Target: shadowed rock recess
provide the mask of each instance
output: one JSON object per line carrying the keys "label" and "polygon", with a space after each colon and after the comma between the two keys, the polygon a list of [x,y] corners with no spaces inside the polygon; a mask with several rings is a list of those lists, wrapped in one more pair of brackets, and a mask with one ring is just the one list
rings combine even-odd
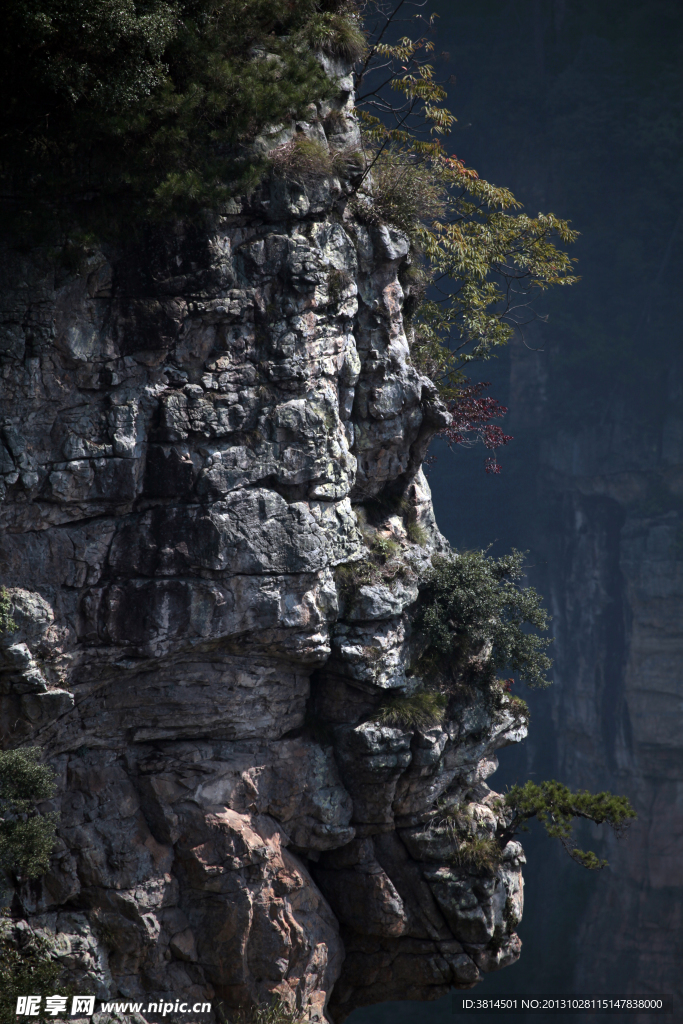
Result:
{"label": "shadowed rock recess", "polygon": [[[420,682],[411,672],[411,612],[417,596],[417,566],[448,546],[437,529],[421,464],[429,439],[447,420],[433,385],[412,366],[402,318],[402,273],[410,259],[407,238],[391,228],[362,226],[346,207],[351,185],[343,174],[300,184],[278,176],[224,215],[150,232],[127,248],[91,252],[76,274],[62,270],[39,253],[3,257],[0,480],[3,494],[0,581],[9,588],[17,630],[0,647],[3,746],[40,745],[58,773],[58,794],[43,808],[60,810],[59,841],[48,875],[16,893],[11,912],[54,939],[65,982],[105,999],[210,1001],[227,1009],[280,998],[316,1020],[341,1021],[355,1007],[391,998],[432,999],[517,959],[522,905],[521,846],[511,841],[491,871],[456,864],[443,816],[456,807],[486,836],[495,831],[500,804],[484,780],[496,769],[495,750],[526,734],[506,696],[493,708],[477,690],[452,697],[444,724],[426,729],[380,725],[372,717],[386,696],[412,692]],[[404,570],[363,585],[349,598],[335,567],[367,558],[367,518],[380,496],[390,499],[374,533],[399,545]],[[341,152],[358,146],[350,79],[337,68],[340,96],[329,139],[322,130],[328,106],[275,138],[282,143],[296,129]]]}

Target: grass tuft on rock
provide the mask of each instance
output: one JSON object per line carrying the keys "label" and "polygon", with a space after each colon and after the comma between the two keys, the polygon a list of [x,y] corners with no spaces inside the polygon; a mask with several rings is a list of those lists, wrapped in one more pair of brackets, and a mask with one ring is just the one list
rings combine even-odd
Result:
{"label": "grass tuft on rock", "polygon": [[270,153],[274,173],[278,176],[304,184],[308,184],[332,174],[334,170],[332,158],[328,149],[320,142],[300,134],[289,142]]}
{"label": "grass tuft on rock", "polygon": [[456,842],[450,859],[455,865],[488,873],[494,872],[501,859],[501,851],[499,843],[493,838],[489,836],[469,836]]}
{"label": "grass tuft on rock", "polygon": [[306,35],[310,45],[315,50],[320,50],[353,63],[365,56],[367,49],[367,39],[357,19],[346,15],[327,11],[313,16],[307,30]]}
{"label": "grass tuft on rock", "polygon": [[416,519],[408,519],[405,524],[406,533],[409,540],[413,543],[422,547],[426,546],[428,539],[427,530],[418,523]]}
{"label": "grass tuft on rock", "polygon": [[288,1008],[280,999],[276,998],[269,1004],[263,1004],[246,1009],[231,1010],[221,1015],[223,1024],[300,1024],[309,1019],[305,1011]]}
{"label": "grass tuft on rock", "polygon": [[447,703],[447,698],[444,694],[428,690],[418,690],[412,694],[392,697],[385,701],[377,710],[374,720],[383,725],[391,725],[402,726],[406,728],[418,728],[425,729],[439,724],[444,719]]}

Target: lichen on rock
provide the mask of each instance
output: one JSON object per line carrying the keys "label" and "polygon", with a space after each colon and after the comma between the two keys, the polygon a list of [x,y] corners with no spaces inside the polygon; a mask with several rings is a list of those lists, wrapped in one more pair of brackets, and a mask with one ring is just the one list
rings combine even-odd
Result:
{"label": "lichen on rock", "polygon": [[[413,691],[411,613],[417,596],[415,567],[448,548],[435,523],[422,463],[429,440],[449,420],[431,382],[413,367],[402,319],[401,269],[409,244],[399,230],[357,223],[347,207],[349,184],[341,172],[302,182],[280,175],[203,223],[150,229],[131,246],[92,252],[77,274],[58,272],[46,254],[3,254],[0,579],[8,587],[16,629],[0,647],[1,720],[4,746],[40,745],[58,772],[59,843],[42,883],[22,886],[14,901],[30,928],[54,937],[65,978],[105,999],[206,1001],[233,1007],[279,999],[315,1019],[341,1021],[355,1007],[385,999],[434,999],[454,987],[465,988],[520,955],[515,927],[522,914],[521,846],[511,841],[492,867],[459,858],[436,818],[465,811],[484,839],[502,811],[486,780],[496,768],[495,749],[523,738],[526,726],[503,695],[496,705],[474,688],[440,724],[422,728],[375,721],[382,699]],[[339,570],[368,558],[365,506],[383,494],[409,510],[421,542],[412,541],[401,512],[389,513],[373,531],[410,571],[360,583],[351,602],[339,586]],[[340,150],[358,145],[350,95],[345,92],[329,143],[317,117],[294,128]]]}

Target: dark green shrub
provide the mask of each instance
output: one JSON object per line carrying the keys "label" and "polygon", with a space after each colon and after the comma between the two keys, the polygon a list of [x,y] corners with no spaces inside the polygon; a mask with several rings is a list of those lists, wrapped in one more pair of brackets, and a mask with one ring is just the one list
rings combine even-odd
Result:
{"label": "dark green shrub", "polygon": [[[55,827],[59,816],[55,813],[40,815],[35,811],[35,802],[51,798],[54,792],[54,773],[50,767],[39,763],[40,751],[37,747],[0,752],[0,867],[15,873],[23,879],[34,878],[46,872],[55,840]],[[39,995],[69,994],[55,985],[61,969],[52,956],[53,946],[48,940],[25,930],[13,933],[9,921],[0,921],[0,1024],[14,1024],[17,996],[30,994]]]}
{"label": "dark green shrub", "polygon": [[[56,985],[61,969],[52,955],[53,945],[44,937],[25,931],[13,934],[10,922],[6,916],[0,922],[0,1024],[16,1024],[17,997],[24,995],[66,995],[65,991]],[[30,1018],[42,1022],[53,1018],[45,1018],[42,1013],[39,1018]]]}
{"label": "dark green shrub", "polygon": [[492,682],[497,670],[510,669],[533,686],[548,686],[549,682],[545,675],[552,663],[544,652],[551,641],[525,631],[524,626],[546,629],[547,615],[534,588],[521,588],[517,583],[523,576],[523,554],[516,551],[497,559],[488,556],[481,550],[443,556],[434,556],[421,581],[421,602],[416,621],[425,648],[421,658],[422,670],[430,668],[451,679],[462,677],[473,681]]}
{"label": "dark green shrub", "polygon": [[24,879],[37,877],[47,870],[51,853],[55,842],[55,828],[59,815],[55,812],[42,815],[37,813],[35,806],[36,802],[48,799],[54,794],[54,773],[50,767],[39,763],[40,751],[37,747],[0,752],[0,866],[15,872]]}

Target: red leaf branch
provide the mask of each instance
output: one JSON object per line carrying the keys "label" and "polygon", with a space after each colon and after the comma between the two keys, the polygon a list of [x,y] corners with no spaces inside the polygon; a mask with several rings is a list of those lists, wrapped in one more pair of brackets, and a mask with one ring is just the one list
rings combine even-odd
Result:
{"label": "red leaf branch", "polygon": [[[482,394],[490,386],[490,382],[480,382],[475,384],[467,384],[462,390],[458,398],[448,404],[452,419],[450,425],[440,430],[439,435],[445,438],[450,447],[458,445],[470,446],[480,442],[491,452],[513,440],[512,435],[506,435],[500,426],[492,424],[491,420],[505,415],[508,409],[495,399]],[[497,474],[502,470],[494,454],[485,460],[485,472]]]}

